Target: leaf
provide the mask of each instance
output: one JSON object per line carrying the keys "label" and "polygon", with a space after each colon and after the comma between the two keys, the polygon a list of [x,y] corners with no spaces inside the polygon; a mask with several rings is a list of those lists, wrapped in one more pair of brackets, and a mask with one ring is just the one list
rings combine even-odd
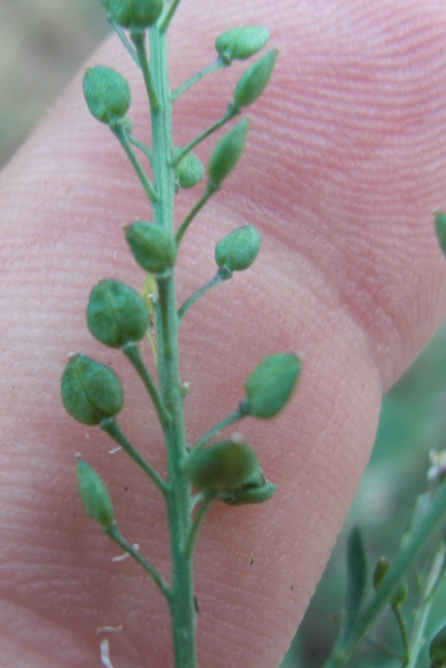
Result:
{"label": "leaf", "polygon": [[347,583],[345,601],[345,606],[346,616],[344,624],[344,634],[348,633],[354,623],[360,608],[365,589],[367,572],[366,559],[360,527],[356,524],[351,531],[347,543]]}

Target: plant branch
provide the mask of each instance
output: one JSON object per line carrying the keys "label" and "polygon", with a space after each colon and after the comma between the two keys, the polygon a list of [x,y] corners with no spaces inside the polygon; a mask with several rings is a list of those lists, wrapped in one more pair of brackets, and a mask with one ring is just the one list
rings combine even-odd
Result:
{"label": "plant branch", "polygon": [[147,56],[145,41],[146,34],[145,31],[136,31],[131,33],[131,37],[136,49],[141,67],[149,100],[149,102],[152,113],[156,113],[161,110],[160,103],[153,84],[150,68]]}
{"label": "plant branch", "polygon": [[185,92],[193,85],[197,82],[202,79],[206,76],[214,72],[229,66],[231,64],[218,57],[214,62],[200,70],[191,77],[180,86],[172,92],[171,97],[173,103]]}
{"label": "plant branch", "polygon": [[203,195],[190,212],[181,224],[177,231],[175,235],[175,239],[178,247],[180,244],[182,239],[190,224],[198,213],[203,207],[210,198],[218,189],[218,188],[212,186],[208,185]]}
{"label": "plant branch", "polygon": [[180,2],[180,0],[172,0],[165,14],[161,19],[158,28],[160,32],[166,32],[168,29],[171,21]]}
{"label": "plant branch", "polygon": [[232,413],[228,416],[222,420],[213,427],[202,436],[193,447],[193,451],[201,450],[212,437],[216,435],[225,428],[244,418],[248,414],[245,408],[244,402],[241,401],[238,408]]}
{"label": "plant branch", "polygon": [[187,558],[191,558],[193,553],[199,529],[209,509],[213,502],[217,497],[216,493],[207,492],[197,509],[194,515],[192,524],[189,535],[188,535],[185,547],[185,555]]}
{"label": "plant branch", "polygon": [[231,278],[232,273],[225,268],[220,268],[214,277],[190,296],[181,306],[178,311],[178,320],[180,324],[184,316],[191,306],[197,302],[203,295],[216,285]]}
{"label": "plant branch", "polygon": [[152,480],[165,497],[168,491],[168,486],[166,482],[157,472],[142,456],[130,442],[123,433],[118,424],[114,418],[105,418],[100,422],[100,427],[112,437],[122,448],[141,468]]}
{"label": "plant branch", "polygon": [[129,134],[128,137],[129,142],[140,149],[146,156],[151,163],[152,157],[152,153],[150,148],[146,146],[146,145],[131,134]]}
{"label": "plant branch", "polygon": [[121,41],[123,45],[130,55],[138,67],[141,67],[137,54],[128,39],[125,33],[121,27],[113,18],[109,13],[107,16],[109,22],[111,26],[118,36]]}
{"label": "plant branch", "polygon": [[140,181],[147,196],[152,203],[156,202],[158,199],[157,195],[153,187],[132,148],[128,137],[121,123],[110,127],[118,139],[127,155],[138,176]]}
{"label": "plant branch", "polygon": [[143,557],[139,553],[121,534],[116,523],[109,527],[105,527],[104,531],[108,536],[128,553],[133,559],[137,561],[150,576],[160,590],[163,595],[167,600],[171,600],[171,590],[159,572]]}

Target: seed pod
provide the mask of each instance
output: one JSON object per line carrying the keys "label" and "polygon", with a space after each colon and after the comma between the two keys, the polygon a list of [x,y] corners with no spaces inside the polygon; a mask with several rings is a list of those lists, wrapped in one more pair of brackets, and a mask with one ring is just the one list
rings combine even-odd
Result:
{"label": "seed pod", "polygon": [[87,321],[89,329],[93,336],[106,345],[115,348],[122,347],[125,343],[138,341],[143,338],[149,326],[149,319],[148,310],[141,296],[131,288],[114,280],[102,281],[92,290],[87,310]]}
{"label": "seed pod", "polygon": [[373,585],[375,589],[378,589],[387,572],[389,568],[389,563],[385,557],[381,557],[377,563],[374,570],[373,577]]}
{"label": "seed pod", "polygon": [[175,171],[175,175],[180,186],[181,187],[186,189],[191,188],[198,184],[204,176],[204,167],[200,159],[194,153],[189,152],[179,163]]}
{"label": "seed pod", "polygon": [[301,361],[296,355],[285,353],[276,353],[265,358],[254,370],[247,379],[245,385],[246,396],[245,405],[247,413],[259,418],[271,418],[278,414],[285,406],[292,394],[301,370]]}
{"label": "seed pod", "polygon": [[265,27],[255,26],[247,26],[245,27],[240,27],[229,30],[220,35],[216,41],[215,47],[220,57],[224,62],[229,64],[233,59],[243,60],[253,56],[265,46],[269,38],[269,32]]}
{"label": "seed pod", "polygon": [[235,167],[241,156],[246,142],[249,125],[249,119],[243,119],[236,124],[217,144],[212,153],[208,166],[208,171],[209,187],[218,189],[223,181]]}
{"label": "seed pod", "polygon": [[121,409],[123,405],[123,391],[121,383],[117,375],[108,367],[84,355],[79,354],[71,357],[64,371],[61,382],[61,390],[63,403],[68,413],[81,423],[92,425],[99,424],[103,418],[115,416]]}
{"label": "seed pod", "polygon": [[240,79],[234,91],[234,106],[239,109],[243,107],[251,104],[259,98],[265,89],[271,77],[275,63],[278,54],[278,50],[272,50],[247,69]]}
{"label": "seed pod", "polygon": [[262,484],[254,485],[246,484],[232,491],[227,491],[225,490],[219,494],[219,498],[228,505],[235,506],[250,504],[256,504],[268,501],[273,495],[277,489],[277,485],[269,481],[265,480]]}
{"label": "seed pod", "polygon": [[435,229],[438,241],[442,251],[446,256],[446,213],[436,212],[435,215]]}
{"label": "seed pod", "polygon": [[104,123],[112,125],[123,118],[129,109],[131,98],[130,88],[125,78],[115,70],[102,66],[96,66],[92,68],[88,68],[83,80],[83,89],[86,102],[90,112],[96,119]]}
{"label": "seed pod", "polygon": [[431,662],[431,668],[446,668],[446,625],[434,636],[429,646],[429,655]]}
{"label": "seed pod", "polygon": [[174,238],[171,234],[162,227],[154,223],[142,222],[136,222],[125,229],[126,238],[136,262],[149,273],[158,274],[162,273],[172,268],[175,262],[177,249]]}
{"label": "seed pod", "polygon": [[114,510],[111,498],[104,482],[89,464],[79,456],[76,463],[79,495],[84,508],[90,517],[106,528],[112,526],[114,522]]}
{"label": "seed pod", "polygon": [[260,250],[261,240],[261,236],[257,229],[250,225],[245,225],[235,230],[218,243],[215,250],[215,259],[218,266],[227,268],[231,272],[244,270],[250,267],[256,258]]}
{"label": "seed pod", "polygon": [[140,31],[149,27],[155,23],[163,10],[164,0],[102,0],[102,2],[111,16],[119,25],[132,31]]}
{"label": "seed pod", "polygon": [[391,605],[394,610],[398,609],[407,599],[409,592],[407,581],[403,579],[398,586],[392,596]]}
{"label": "seed pod", "polygon": [[233,490],[245,483],[257,468],[257,459],[255,453],[247,444],[232,440],[227,440],[200,451],[196,454],[192,451],[186,463],[186,472],[193,486],[199,489],[212,490]]}

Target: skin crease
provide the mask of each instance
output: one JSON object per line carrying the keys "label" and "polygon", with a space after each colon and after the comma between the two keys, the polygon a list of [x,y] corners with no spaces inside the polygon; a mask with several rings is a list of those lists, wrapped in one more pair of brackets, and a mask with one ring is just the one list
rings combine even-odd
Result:
{"label": "skin crease", "polygon": [[[197,577],[199,665],[208,668],[270,668],[280,663],[324,567],[368,459],[376,430],[382,396],[436,332],[446,313],[446,267],[432,231],[432,211],[446,207],[446,51],[446,9],[443,1],[345,0],[216,3],[184,0],[172,27],[170,62],[174,87],[212,59],[214,37],[229,27],[252,23],[269,25],[272,45],[281,48],[276,71],[265,96],[253,106],[249,143],[239,166],[187,232],[178,262],[179,302],[214,274],[213,246],[237,225],[256,224],[263,235],[263,249],[253,268],[203,298],[186,317],[181,331],[183,380],[190,382],[187,430],[191,442],[238,404],[246,376],[261,357],[277,350],[297,350],[305,359],[304,373],[293,402],[280,418],[260,423],[249,419],[236,427],[256,448],[267,475],[280,489],[267,505],[236,509],[215,505],[201,532],[195,561]],[[84,313],[90,290],[99,277],[114,277],[140,289],[144,276],[127,253],[121,224],[151,215],[135,177],[113,136],[87,113],[82,97],[80,75],[3,173],[0,183],[1,339],[2,343],[0,489],[0,667],[85,668],[99,664],[99,626],[123,626],[122,631],[108,634],[114,668],[169,668],[171,660],[167,610],[154,586],[131,560],[111,562],[120,552],[85,515],[77,498],[73,454],[78,451],[101,473],[113,495],[122,532],[169,578],[165,516],[160,497],[122,453],[108,454],[113,445],[100,430],[73,423],[59,403],[59,380],[69,351],[82,351],[112,366],[123,378],[127,400],[120,422],[130,437],[162,472],[164,465],[160,434],[143,390],[119,352],[100,347],[87,332]],[[176,142],[183,145],[222,113],[245,63],[201,82],[175,104]],[[131,114],[137,135],[148,140],[145,99],[136,70],[114,38],[87,62],[114,66],[130,79],[134,93]],[[201,189],[177,195],[177,223],[187,213]],[[208,157],[212,141],[196,150],[204,160]]]}

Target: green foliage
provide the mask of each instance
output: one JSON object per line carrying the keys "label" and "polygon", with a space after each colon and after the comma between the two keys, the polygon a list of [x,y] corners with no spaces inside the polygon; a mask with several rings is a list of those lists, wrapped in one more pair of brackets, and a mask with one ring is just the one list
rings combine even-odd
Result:
{"label": "green foliage", "polygon": [[126,228],[125,232],[127,241],[130,247],[132,253],[137,263],[148,272],[154,274],[161,274],[171,269],[175,262],[177,249],[173,235],[164,228],[155,223],[141,222],[136,222]]}
{"label": "green foliage", "polygon": [[131,100],[131,95],[128,83],[124,77],[114,70],[103,66],[97,66],[87,69],[83,82],[84,97],[90,112],[100,122],[112,125],[124,118],[129,108]]}
{"label": "green foliage", "polygon": [[116,373],[106,366],[84,355],[79,354],[70,357],[62,377],[61,384],[62,400],[67,412],[79,422],[90,425],[98,424],[105,418],[115,416],[123,407],[123,391],[121,383]]}
{"label": "green foliage", "polygon": [[290,399],[294,390],[301,371],[301,361],[296,355],[289,353],[276,353],[265,358],[253,371],[246,380],[245,389],[247,398],[245,406],[247,413],[262,419],[272,418],[282,411]]}
{"label": "green foliage", "polygon": [[236,87],[234,93],[234,104],[235,108],[240,109],[253,103],[261,96],[270,80],[278,54],[278,50],[272,50],[255,63],[243,74]]}
{"label": "green foliage", "polygon": [[225,63],[231,63],[233,59],[245,60],[259,52],[267,43],[269,39],[269,32],[265,27],[255,26],[247,26],[232,29],[227,31],[218,37],[215,44],[216,50]]}
{"label": "green foliage", "polygon": [[114,511],[111,498],[104,482],[89,464],[79,456],[76,462],[79,495],[85,510],[90,517],[104,527],[111,527],[114,522]]}
{"label": "green foliage", "polygon": [[243,119],[236,124],[217,144],[211,156],[208,166],[208,177],[210,186],[214,189],[220,188],[222,183],[236,166],[242,155],[246,141],[249,127],[249,119]]}
{"label": "green foliage", "polygon": [[346,617],[343,632],[348,633],[356,619],[365,593],[366,581],[367,574],[366,559],[360,526],[356,526],[351,530],[347,544],[347,582],[345,604]]}
{"label": "green foliage", "polygon": [[193,486],[202,490],[222,490],[233,491],[240,487],[249,480],[257,468],[257,459],[255,453],[246,443],[233,440],[227,440],[196,452],[192,451],[186,463],[186,472]]}
{"label": "green foliage", "polygon": [[91,333],[100,341],[110,347],[119,348],[127,343],[139,341],[143,338],[149,326],[149,316],[147,307],[141,296],[129,287],[114,280],[110,279],[101,282],[92,290],[87,311],[87,322]]}
{"label": "green foliage", "polygon": [[431,668],[446,668],[446,626],[443,626],[436,634],[432,640],[429,646],[429,656],[431,663]]}
{"label": "green foliage", "polygon": [[245,270],[250,267],[256,258],[260,250],[261,240],[261,236],[257,229],[250,225],[245,225],[235,230],[218,243],[215,250],[215,259],[218,266],[226,268],[229,272]]}

